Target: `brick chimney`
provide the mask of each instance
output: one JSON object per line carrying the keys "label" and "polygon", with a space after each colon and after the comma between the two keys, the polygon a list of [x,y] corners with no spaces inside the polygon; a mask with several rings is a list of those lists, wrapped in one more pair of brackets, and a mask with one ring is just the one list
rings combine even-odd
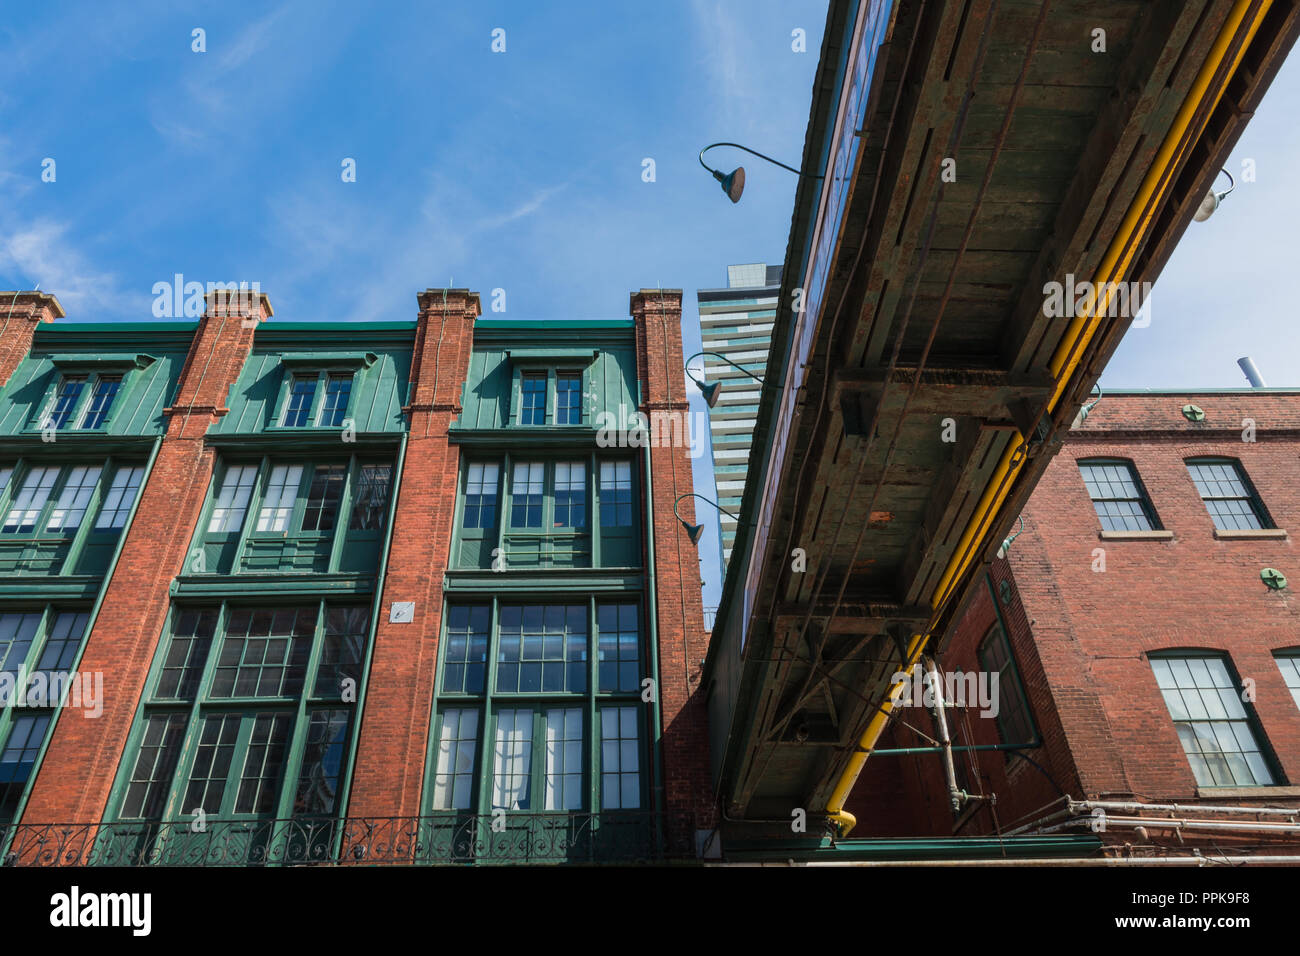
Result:
{"label": "brick chimney", "polygon": [[36,326],[38,322],[51,322],[66,315],[55,295],[34,291],[1,291],[0,296],[0,389],[6,384],[14,371],[29,351]]}

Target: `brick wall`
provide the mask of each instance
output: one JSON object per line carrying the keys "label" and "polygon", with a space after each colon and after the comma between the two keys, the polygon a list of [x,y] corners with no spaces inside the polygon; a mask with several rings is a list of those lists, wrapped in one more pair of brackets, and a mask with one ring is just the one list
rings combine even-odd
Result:
{"label": "brick wall", "polygon": [[[700,683],[701,667],[707,651],[708,633],[704,627],[698,553],[674,515],[674,504],[680,496],[694,493],[689,445],[659,443],[650,448],[654,520],[655,576],[660,681],[659,689],[662,723],[663,778],[665,787],[664,808],[675,819],[695,818],[701,827],[710,825],[713,802],[709,771],[707,715]],[[641,412],[649,416],[659,412],[688,417],[681,332],[681,293],[677,290],[643,290],[631,296],[631,313],[636,323],[638,378],[641,384]],[[688,521],[694,522],[693,499],[687,498],[676,509]]]}
{"label": "brick wall", "polygon": [[0,389],[4,386],[23,359],[29,352],[35,329],[39,322],[51,322],[64,316],[64,311],[55,296],[38,292],[8,292],[0,292]]}
{"label": "brick wall", "polygon": [[[990,564],[995,590],[1004,578],[1012,581],[1009,599],[1001,608],[1043,745],[1030,754],[1045,772],[997,753],[980,755],[972,787],[997,794],[996,814],[1002,827],[1057,797],[1055,785],[1075,797],[1155,802],[1297,805],[1300,791],[1289,788],[1215,794],[1199,790],[1152,671],[1148,654],[1173,648],[1225,652],[1239,677],[1255,681],[1255,711],[1287,785],[1300,784],[1300,713],[1271,652],[1300,646],[1300,605],[1292,591],[1300,576],[1293,535],[1300,524],[1300,394],[1241,391],[1226,393],[1106,395],[1052,461],[1024,510],[1025,527],[1006,558]],[[1183,460],[1198,455],[1239,459],[1277,527],[1289,531],[1287,538],[1220,539]],[[1078,460],[1097,456],[1132,460],[1168,538],[1105,539],[1079,470]],[[952,833],[938,757],[872,759],[850,809],[869,816],[887,796],[871,777],[885,760],[916,762],[921,769],[902,774],[904,800],[924,808],[925,833]],[[976,649],[995,620],[989,588],[982,582],[946,642],[940,665],[946,670],[977,667]],[[983,806],[961,821],[964,835],[994,831],[993,811]],[[998,740],[993,722],[970,715],[971,734],[977,744]],[[1293,587],[1271,592],[1259,578],[1263,567],[1279,568]],[[927,743],[895,721],[884,746]],[[1258,843],[1259,836],[1189,836],[1187,843]],[[1205,411],[1204,422],[1190,423],[1180,412],[1190,402]],[[1105,834],[1105,840],[1142,842],[1130,831]],[[1243,441],[1243,418],[1254,421],[1254,442]],[[933,735],[928,716],[914,709],[921,730]]]}
{"label": "brick wall", "polygon": [[[419,295],[419,321],[412,363],[408,442],[394,518],[393,532],[365,701],[348,811],[353,817],[418,815],[431,719],[443,599],[443,579],[448,563],[456,501],[459,449],[448,442],[448,430],[459,414],[473,340],[473,323],[481,311],[478,294],[462,290],[427,291]],[[389,610],[394,602],[414,602],[414,618],[408,623],[391,623]]]}

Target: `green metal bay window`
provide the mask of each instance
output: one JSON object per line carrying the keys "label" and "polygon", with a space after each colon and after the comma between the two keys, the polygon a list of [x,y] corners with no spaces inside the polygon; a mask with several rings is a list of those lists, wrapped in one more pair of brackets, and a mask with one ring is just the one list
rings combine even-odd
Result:
{"label": "green metal bay window", "polygon": [[580,603],[553,604],[504,602],[448,605],[439,666],[438,694],[425,792],[426,812],[591,812],[640,809],[646,806],[645,723],[640,695],[645,656],[637,603],[589,599]]}
{"label": "green metal bay window", "polygon": [[12,464],[0,464],[0,574],[92,574],[104,571],[141,487],[144,465],[111,459],[73,463],[24,459]]}
{"label": "green metal bay window", "polygon": [[223,460],[217,472],[200,527],[190,571],[194,573],[285,572],[367,572],[375,569],[387,511],[392,469],[387,461],[365,460],[352,456],[345,459],[262,459],[258,461]]}
{"label": "green metal bay window", "polygon": [[589,452],[549,457],[516,451],[496,459],[467,458],[462,465],[453,558],[454,567],[507,570],[538,568],[638,567],[641,561],[635,505],[637,497],[631,460],[606,458]]}
{"label": "green metal bay window", "polygon": [[258,827],[269,820],[335,820],[340,812],[339,797],[349,770],[346,759],[371,619],[369,606],[321,602],[295,606],[251,607],[228,604],[212,607],[175,607],[150,675],[142,704],[109,806],[114,821],[141,825],[114,828],[115,839],[135,844],[113,848],[113,853],[135,853],[151,845],[177,863],[203,844],[203,832],[187,837],[192,821],[203,818],[247,824],[241,853],[324,853],[326,848],[272,846],[311,832],[316,840],[332,839],[329,828]]}

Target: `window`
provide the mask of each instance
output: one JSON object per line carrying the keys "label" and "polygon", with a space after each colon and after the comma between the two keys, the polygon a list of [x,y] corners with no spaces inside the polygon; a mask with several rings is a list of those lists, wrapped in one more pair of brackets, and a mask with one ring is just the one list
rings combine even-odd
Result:
{"label": "window", "polygon": [[600,462],[600,518],[602,527],[629,527],[633,525],[632,504],[631,463],[628,461]]}
{"label": "window", "polygon": [[998,711],[995,719],[1003,743],[1012,744],[1030,741],[1034,735],[1032,719],[1007,638],[1000,624],[995,624],[979,647],[978,654],[981,669],[990,675],[997,674],[997,693]]}
{"label": "window", "polygon": [[296,494],[300,483],[303,469],[301,465],[275,465],[272,469],[258,519],[256,531],[261,532],[283,532],[287,530],[294,507]]}
{"label": "window", "polygon": [[1198,785],[1202,787],[1262,786],[1274,784],[1274,776],[1258,742],[1253,724],[1244,707],[1236,684],[1230,677],[1225,659],[1221,657],[1199,655],[1186,657],[1164,656],[1150,658],[1153,671]]}
{"label": "window", "polygon": [[331,373],[326,376],[326,389],[320,417],[319,425],[329,427],[337,427],[342,425],[346,417],[352,384],[351,374]]}
{"label": "window", "polygon": [[92,527],[99,530],[121,530],[138,495],[144,472],[143,466],[122,464],[113,469],[107,482],[100,481],[105,468],[102,464],[50,465],[31,464],[17,468],[22,475],[0,527],[0,534],[71,537],[84,522],[97,486],[104,486],[98,514]]}
{"label": "window", "polygon": [[[196,808],[216,819],[293,816],[330,817],[338,812],[356,693],[346,693],[350,681],[358,681],[369,630],[369,607],[315,603],[300,606],[176,608],[145,696],[145,708],[123,766],[116,816],[120,820],[189,820]],[[261,840],[290,838],[259,830]]]}
{"label": "window", "polygon": [[582,377],[580,373],[557,373],[557,390],[556,423],[560,425],[580,425],[582,421]]}
{"label": "window", "polygon": [[511,507],[511,525],[516,528],[542,528],[542,514],[544,475],[545,465],[538,462],[515,462],[512,484]]}
{"label": "window", "polygon": [[[643,731],[640,726],[641,652],[637,603],[597,603],[590,601],[565,604],[449,604],[439,666],[437,719],[429,763],[431,810],[472,810],[477,807],[548,811],[639,809],[643,804]],[[592,656],[593,636],[599,652],[599,667]],[[481,739],[485,753],[477,761]]]}
{"label": "window", "polygon": [[637,618],[637,604],[599,604],[597,608],[598,635],[599,689],[603,692],[631,692],[640,690],[641,671],[640,664],[640,641]]}
{"label": "window", "polygon": [[117,469],[107,492],[95,525],[95,529],[121,529],[124,525],[137,496],[144,473],[144,466],[125,466]]}
{"label": "window", "polygon": [[505,605],[500,610],[496,692],[524,693],[549,692],[585,692],[587,664],[587,607],[580,605],[563,606],[557,605]]}
{"label": "window", "polygon": [[1292,694],[1297,706],[1300,707],[1300,650],[1276,652],[1275,657],[1285,683]]}
{"label": "window", "polygon": [[1224,459],[1191,460],[1186,463],[1191,476],[1216,527],[1221,530],[1241,530],[1271,527],[1261,503],[1251,487],[1238,463]]}
{"label": "window", "polygon": [[386,464],[370,464],[359,467],[359,485],[349,525],[350,530],[378,530],[384,528],[391,477],[391,467]]}
{"label": "window", "polygon": [[109,412],[121,386],[122,381],[121,376],[98,376],[94,384],[90,399],[82,415],[79,427],[83,429],[100,429],[107,419]]}
{"label": "window", "polygon": [[521,380],[521,398],[520,425],[544,425],[546,420],[547,378],[546,373],[525,373]]}
{"label": "window", "polygon": [[303,532],[314,532],[329,531],[334,528],[347,470],[345,465],[316,465],[312,472],[302,525]]}
{"label": "window", "polygon": [[444,712],[438,742],[438,760],[434,779],[433,810],[469,809],[472,805],[478,730],[478,710],[452,707]]}
{"label": "window", "polygon": [[[35,773],[38,756],[53,717],[53,676],[60,675],[57,686],[66,686],[61,675],[70,675],[85,634],[89,618],[84,611],[47,609],[0,613],[0,828],[15,820],[27,787]],[[18,693],[25,694],[24,707],[12,706]],[[37,681],[37,674],[45,675],[44,679]]]}
{"label": "window", "polygon": [[636,809],[640,807],[640,751],[636,708],[632,706],[602,707],[600,711],[601,731],[601,804],[608,809]]}
{"label": "window", "polygon": [[499,466],[495,463],[472,462],[468,465],[466,485],[466,496],[462,514],[463,518],[462,523],[464,528],[492,528],[496,526],[496,516]]}
{"label": "window", "polygon": [[317,376],[302,376],[294,375],[291,382],[289,397],[282,424],[287,427],[305,427],[309,422],[317,384]]}
{"label": "window", "polygon": [[209,519],[208,534],[223,533],[240,530],[258,470],[255,465],[234,465],[227,468]]}
{"label": "window", "polygon": [[553,526],[557,528],[581,528],[585,526],[586,503],[586,472],[584,462],[559,462],[555,464],[555,480]]}
{"label": "window", "polygon": [[41,424],[42,428],[63,429],[71,419],[87,383],[87,375],[64,375],[58,384],[54,399]]}
{"label": "window", "polygon": [[1095,460],[1079,462],[1080,470],[1104,531],[1143,531],[1158,530],[1158,525],[1154,512],[1131,463],[1117,460]]}
{"label": "window", "polygon": [[124,377],[120,374],[81,373],[62,375],[44,413],[36,423],[42,429],[63,429],[94,430],[102,429],[107,423],[113,404],[121,389]]}

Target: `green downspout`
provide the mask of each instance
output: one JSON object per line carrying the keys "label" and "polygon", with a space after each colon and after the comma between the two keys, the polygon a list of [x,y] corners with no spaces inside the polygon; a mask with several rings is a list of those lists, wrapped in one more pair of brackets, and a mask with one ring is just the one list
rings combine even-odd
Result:
{"label": "green downspout", "polygon": [[[138,490],[118,539],[95,600],[90,611],[86,627],[76,655],[71,665],[70,673],[78,673],[88,640],[109,587],[127,537],[148,482],[164,437],[160,435],[155,438]],[[60,705],[57,709],[37,755],[34,773],[30,776],[13,817],[14,825],[20,824],[31,789],[34,784],[46,752],[64,708]],[[9,841],[5,840],[0,847],[0,860],[7,851]],[[87,516],[83,516],[83,522],[93,520]]]}
{"label": "green downspout", "polygon": [[[339,802],[340,819],[345,819],[355,767],[355,761],[364,711],[364,706],[374,648],[379,615],[381,611],[383,590],[398,504],[408,438],[408,432],[403,430],[395,468],[390,497],[388,525],[385,533],[375,585],[370,631],[363,672],[355,708],[354,730],[349,743],[347,762],[348,771]],[[337,861],[345,828],[340,827],[335,835],[332,857]]]}
{"label": "green downspout", "polygon": [[645,530],[647,562],[646,570],[648,593],[648,628],[651,675],[653,691],[652,712],[652,752],[654,783],[655,837],[657,854],[662,855],[663,839],[664,785],[662,774],[662,762],[661,743],[662,738],[658,646],[656,569],[654,543],[655,526],[653,505],[651,465],[651,450],[649,445],[644,445]]}

